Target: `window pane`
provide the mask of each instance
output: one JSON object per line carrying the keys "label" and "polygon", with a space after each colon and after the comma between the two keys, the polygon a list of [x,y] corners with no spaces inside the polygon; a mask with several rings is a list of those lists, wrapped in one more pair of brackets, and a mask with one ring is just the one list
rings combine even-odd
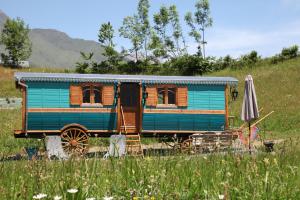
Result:
{"label": "window pane", "polygon": [[90,86],[86,86],[84,87],[83,88],[83,103],[90,103]]}
{"label": "window pane", "polygon": [[175,88],[169,88],[168,91],[168,104],[175,104],[176,98],[175,92]]}
{"label": "window pane", "polygon": [[164,92],[165,91],[164,88],[158,88],[158,104],[164,104],[165,101]]}
{"label": "window pane", "polygon": [[101,88],[99,87],[94,87],[94,91],[93,89],[94,93],[94,103],[102,103],[102,97]]}

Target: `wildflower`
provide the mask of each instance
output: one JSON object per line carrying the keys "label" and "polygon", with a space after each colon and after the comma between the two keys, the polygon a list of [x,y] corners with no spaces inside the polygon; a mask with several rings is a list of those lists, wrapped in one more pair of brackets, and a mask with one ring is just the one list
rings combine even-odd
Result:
{"label": "wildflower", "polygon": [[227,176],[230,177],[232,174],[229,172],[227,172]]}
{"label": "wildflower", "polygon": [[85,199],[87,200],[96,200],[96,198],[92,197],[88,198]]}
{"label": "wildflower", "polygon": [[106,196],[102,199],[105,200],[113,200],[113,197],[110,197]]}
{"label": "wildflower", "polygon": [[34,199],[42,199],[48,196],[46,195],[48,194],[39,193],[41,194],[34,195],[33,198]]}
{"label": "wildflower", "polygon": [[78,192],[78,189],[68,189],[67,191],[68,193],[72,193],[73,194]]}
{"label": "wildflower", "polygon": [[62,196],[54,196],[54,200],[61,200],[62,198]]}
{"label": "wildflower", "polygon": [[264,158],[264,160],[263,160],[266,165],[270,164],[269,163],[269,159],[268,158]]}
{"label": "wildflower", "polygon": [[224,199],[224,195],[218,195],[219,199],[219,200],[223,200]]}

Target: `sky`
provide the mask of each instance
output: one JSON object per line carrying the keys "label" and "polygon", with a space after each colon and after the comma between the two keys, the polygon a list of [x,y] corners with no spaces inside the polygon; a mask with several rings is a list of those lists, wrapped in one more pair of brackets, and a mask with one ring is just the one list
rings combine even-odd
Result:
{"label": "sky", "polygon": [[[223,56],[230,55],[234,57],[238,57],[255,49],[263,57],[270,56],[280,52],[283,47],[288,47],[295,44],[300,45],[300,0],[210,0],[211,11],[211,15],[213,19],[213,26],[207,30],[206,35],[207,46],[206,49],[206,55],[211,56]],[[135,14],[137,6],[138,0],[87,0],[83,1],[69,0],[0,0],[0,9],[10,17],[13,18],[20,17],[28,24],[30,28],[44,28],[55,29],[66,32],[70,37],[98,41],[98,31],[101,24],[110,21],[115,30],[115,42],[119,50],[121,47],[130,48],[130,42],[126,39],[119,37],[118,30],[122,24],[122,18]],[[187,34],[190,28],[185,25],[184,18],[185,13],[189,11],[193,12],[195,9],[194,5],[197,0],[150,0],[150,16],[157,12],[162,5],[169,6],[175,4],[179,12],[182,26],[188,46],[188,51],[193,54],[196,50],[197,44]]]}

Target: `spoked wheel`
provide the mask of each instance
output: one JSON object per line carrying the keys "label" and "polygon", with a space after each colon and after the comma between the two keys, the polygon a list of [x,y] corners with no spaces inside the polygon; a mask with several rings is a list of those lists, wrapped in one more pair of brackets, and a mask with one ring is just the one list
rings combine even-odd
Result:
{"label": "spoked wheel", "polygon": [[181,152],[184,153],[190,153],[194,152],[192,150],[192,141],[191,139],[187,139],[185,140],[180,144]]}
{"label": "spoked wheel", "polygon": [[84,155],[88,150],[88,136],[82,129],[76,128],[69,128],[65,130],[61,133],[62,146],[65,152],[69,155]]}

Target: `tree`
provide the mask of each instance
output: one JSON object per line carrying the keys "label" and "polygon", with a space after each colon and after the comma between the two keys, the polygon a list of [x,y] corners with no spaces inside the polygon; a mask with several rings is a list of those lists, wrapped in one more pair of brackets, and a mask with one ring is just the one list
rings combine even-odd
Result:
{"label": "tree", "polygon": [[[155,25],[154,26],[155,34],[151,38],[151,46],[152,50],[154,47],[154,55],[161,55],[162,58],[174,58],[180,56],[184,53],[186,53],[186,49],[185,40],[182,33],[182,29],[180,24],[179,15],[177,9],[175,5],[171,5],[170,7],[162,6],[161,7],[158,13],[154,14],[154,21]],[[183,45],[183,49],[182,47],[181,43]]]}
{"label": "tree", "polygon": [[16,66],[18,65],[18,61],[27,59],[30,57],[32,50],[32,44],[29,38],[29,28],[22,19],[18,18],[16,19],[7,19],[4,25],[4,27],[2,33],[0,37],[0,44],[6,45],[5,46],[5,48],[8,53],[8,55],[2,53],[1,56],[5,64],[9,62]]}
{"label": "tree", "polygon": [[[205,40],[205,29],[212,26],[212,19],[210,15],[210,8],[209,1],[207,0],[198,0],[195,5],[196,9],[196,11],[194,14],[194,18],[192,13],[188,12],[185,17],[185,20],[188,26],[190,26],[191,30],[192,31],[188,34],[193,37],[194,37],[195,41],[200,44],[198,50],[199,48],[198,54],[201,54],[200,49],[202,43],[203,56],[205,59],[205,44],[207,43]],[[201,36],[200,32],[202,32],[202,40],[200,43]]]}
{"label": "tree", "polygon": [[138,51],[142,48],[143,38],[143,26],[142,28],[143,25],[139,23],[139,19],[137,15],[133,15],[135,16],[128,16],[124,18],[122,27],[119,29],[120,35],[121,36],[130,40],[133,46],[130,50],[135,52],[136,63],[139,59],[138,58]]}
{"label": "tree", "polygon": [[[173,5],[169,7],[169,18],[171,25],[172,23],[173,34],[172,34],[174,39],[175,39],[177,55],[182,55],[182,53],[186,53],[186,47],[185,40],[182,33],[182,29],[180,24],[179,15],[177,9],[175,5]],[[181,39],[183,44],[183,48],[182,49],[179,41],[181,37]]]}
{"label": "tree", "polygon": [[146,60],[147,60],[148,54],[148,41],[150,33],[150,29],[149,14],[149,9],[150,7],[149,0],[139,0],[138,7],[138,17],[141,24],[141,39],[144,47],[145,55]]}
{"label": "tree", "polygon": [[89,72],[89,69],[88,68],[94,63],[91,60],[94,54],[95,53],[91,53],[93,52],[87,54],[83,52],[80,52],[81,56],[84,61],[82,62],[76,62],[76,68],[75,70],[77,73],[84,74]]}
{"label": "tree", "polygon": [[113,40],[114,35],[114,31],[112,26],[109,21],[108,23],[103,23],[100,28],[99,31],[98,36],[98,40],[101,44],[105,46],[114,47]]}
{"label": "tree", "polygon": [[[98,37],[98,41],[101,43],[104,48],[104,51],[103,55],[108,58],[107,59],[106,61],[102,61],[100,64],[96,63],[92,63],[92,72],[94,73],[98,73],[109,72],[109,69],[113,69],[118,63],[119,61],[119,57],[118,52],[114,49],[115,45],[113,42],[114,35],[114,31],[113,27],[109,21],[108,23],[106,23],[102,24],[99,30]],[[102,67],[105,67],[105,69],[98,69]]]}
{"label": "tree", "polygon": [[[154,26],[154,30],[156,30],[157,34],[154,35],[152,39],[155,39],[157,44],[156,48],[161,48],[156,50],[158,52],[160,52],[161,56],[165,58],[168,57],[168,52],[166,43],[170,40],[169,39],[167,36],[167,26],[169,22],[169,15],[168,8],[164,6],[161,6],[159,13],[154,14],[154,21],[155,25]],[[169,45],[171,45],[171,42],[168,42]],[[156,40],[158,40],[159,38],[159,41]]]}

